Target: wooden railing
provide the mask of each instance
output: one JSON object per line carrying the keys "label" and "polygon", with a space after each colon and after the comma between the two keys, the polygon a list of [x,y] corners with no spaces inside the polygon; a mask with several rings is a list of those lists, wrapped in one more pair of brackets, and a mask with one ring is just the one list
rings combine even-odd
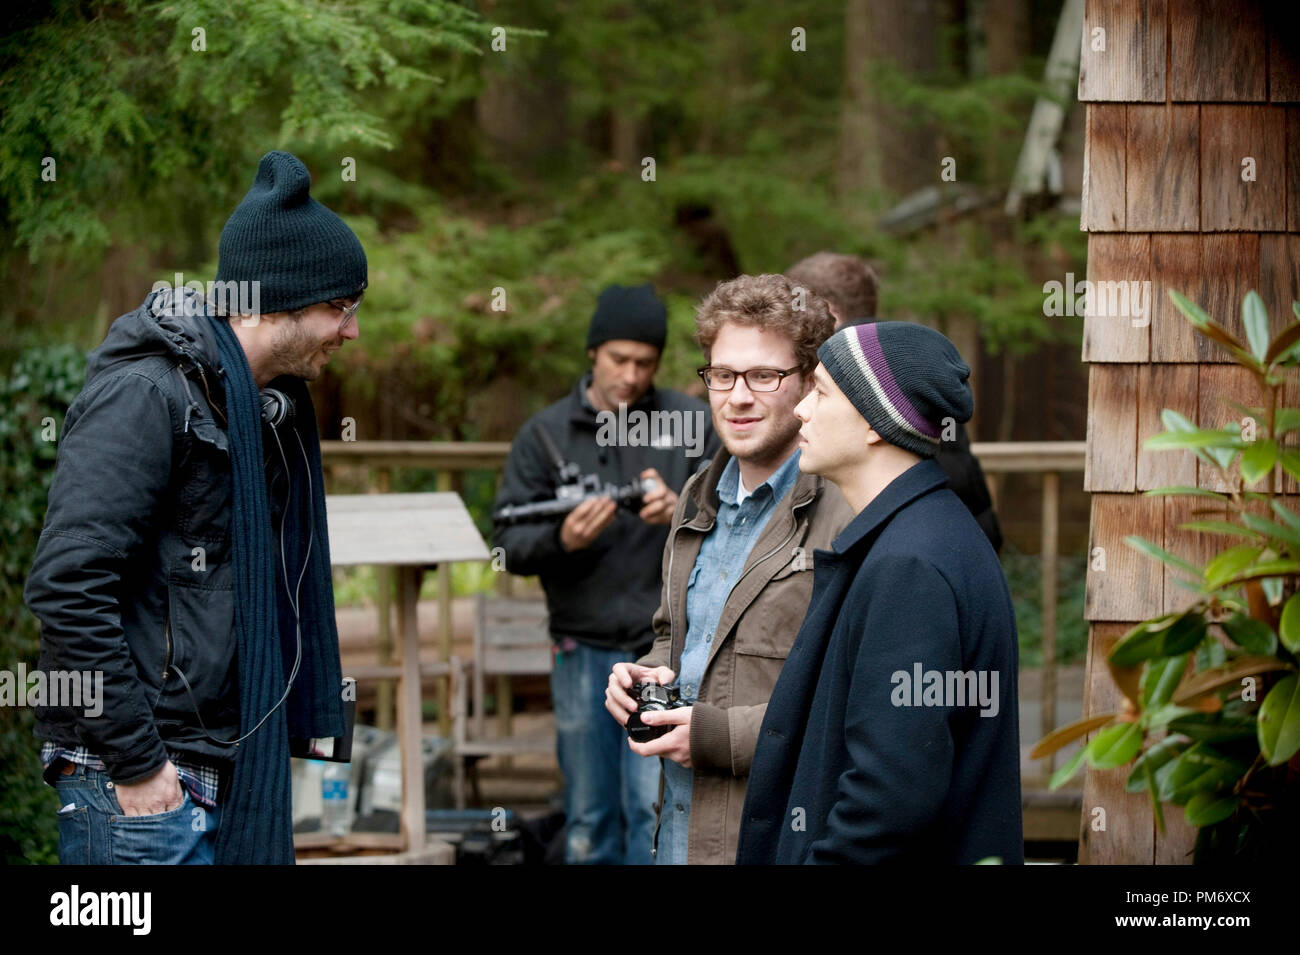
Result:
{"label": "wooden railing", "polygon": [[[1083,472],[1087,442],[1070,442],[973,442],[972,450],[986,474],[1036,473],[1042,475],[1040,512],[1041,544],[1042,668],[1040,690],[1042,736],[1055,729],[1056,699],[1056,625],[1058,556],[1060,532],[1060,474]],[[339,466],[364,467],[371,475],[363,484],[384,492],[390,488],[392,471],[401,467],[438,470],[438,490],[459,490],[461,472],[468,470],[502,470],[510,446],[508,442],[462,442],[322,441],[323,464],[329,470]],[[439,574],[439,615],[443,645],[447,648],[451,630],[451,588],[446,574]],[[385,659],[391,648],[386,579],[381,571],[379,604],[380,614],[379,654]],[[382,715],[391,703],[391,688],[385,690],[381,683],[378,706]],[[440,720],[445,719],[445,706],[441,706]]]}
{"label": "wooden railing", "polygon": [[[1085,463],[1086,441],[1073,442],[972,442],[971,449],[986,474],[1023,473],[1038,473],[1042,475],[1040,518],[1041,641],[1042,662],[1040,677],[1040,739],[1056,728],[1057,675],[1056,640],[1057,579],[1059,548],[1060,473],[1083,472]],[[1051,775],[1054,757],[1047,757],[1043,763],[1043,773]]]}

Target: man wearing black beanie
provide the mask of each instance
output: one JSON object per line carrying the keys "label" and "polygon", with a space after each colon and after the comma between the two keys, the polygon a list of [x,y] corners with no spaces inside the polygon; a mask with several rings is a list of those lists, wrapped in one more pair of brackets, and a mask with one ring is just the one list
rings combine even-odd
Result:
{"label": "man wearing black beanie", "polygon": [[520,575],[539,575],[546,594],[554,653],[552,680],[559,760],[565,777],[566,863],[650,864],[660,766],[629,751],[626,731],[605,714],[604,689],[614,663],[636,660],[655,640],[651,622],[659,603],[661,561],[678,492],[695,469],[708,463],[719,446],[706,403],[652,384],[667,334],[666,309],[649,285],[630,287],[614,285],[601,292],[587,334],[587,354],[593,366],[564,398],[530,418],[513,441],[493,510],[555,498],[561,480],[556,454],[584,475],[597,475],[601,484],[624,486],[635,478],[657,484],[632,508],[621,508],[608,496],[589,497],[560,520],[495,524],[492,544],[503,549],[507,570]]}
{"label": "man wearing black beanie", "polygon": [[768,704],[752,763],[737,853],[737,863],[974,863],[993,857],[1006,864],[1023,862],[1017,703],[1017,642],[1014,612],[1006,581],[987,537],[951,489],[934,457],[945,433],[971,417],[969,369],[947,337],[930,328],[905,322],[882,322],[844,327],[821,346],[812,390],[793,411],[802,424],[800,469],[834,481],[857,515],[826,550],[815,550],[813,592],[809,608]]}
{"label": "man wearing black beanie", "polygon": [[[216,283],[157,283],[140,307],[118,318],[87,361],[86,385],[66,413],[46,520],[23,595],[42,625],[42,671],[102,674],[102,693],[93,710],[56,699],[36,711],[46,779],[59,793],[60,860],[65,863],[293,863],[288,739],[341,736],[345,725],[318,434],[305,382],[317,377],[333,352],[358,336],[355,313],[368,280],[365,252],[347,224],[309,195],[310,175],[297,157],[276,150],[262,157],[253,186],[222,229]],[[293,413],[274,426],[263,423],[269,386]]]}

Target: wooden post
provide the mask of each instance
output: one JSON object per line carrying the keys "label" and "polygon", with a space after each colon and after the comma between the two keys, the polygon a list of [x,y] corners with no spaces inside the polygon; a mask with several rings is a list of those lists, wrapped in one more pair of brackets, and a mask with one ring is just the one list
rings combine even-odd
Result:
{"label": "wooden post", "polygon": [[[1059,472],[1050,471],[1043,474],[1041,518],[1041,548],[1040,557],[1041,581],[1041,615],[1042,657],[1040,695],[1040,738],[1050,733],[1056,726],[1056,630],[1058,545],[1059,529]],[[1054,756],[1048,756],[1044,762],[1044,774],[1049,777],[1053,773]]]}
{"label": "wooden post", "polygon": [[[387,665],[392,663],[392,642],[391,613],[393,578],[391,569],[385,564],[375,567],[377,590],[378,633],[377,650],[377,664]],[[385,730],[393,729],[395,722],[394,682],[390,679],[381,679],[376,686],[376,727]],[[376,486],[379,493],[388,493],[391,488],[391,469],[385,467],[376,469]]]}
{"label": "wooden post", "polygon": [[399,566],[396,571],[402,673],[399,680],[398,733],[401,757],[402,789],[401,825],[406,849],[410,851],[422,849],[425,843],[425,794],[422,753],[422,715],[418,628],[416,614],[419,586],[419,570],[411,566]]}
{"label": "wooden post", "polygon": [[[500,739],[504,740],[512,736],[512,722],[513,700],[512,679],[509,674],[499,674],[496,679],[496,689],[498,733]],[[508,770],[513,766],[513,758],[508,754],[501,756],[501,765],[503,769]]]}
{"label": "wooden post", "polygon": [[[444,664],[450,660],[452,636],[452,610],[451,563],[445,563],[437,567],[439,616],[439,658]],[[444,738],[451,738],[451,716],[450,675],[438,676],[436,696],[439,733]],[[438,473],[437,485],[438,491],[451,491],[453,486],[452,471],[444,470]]]}

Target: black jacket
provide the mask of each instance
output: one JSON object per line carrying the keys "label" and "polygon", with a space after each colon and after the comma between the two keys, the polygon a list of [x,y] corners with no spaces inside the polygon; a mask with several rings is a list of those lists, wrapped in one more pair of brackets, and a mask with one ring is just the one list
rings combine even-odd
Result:
{"label": "black jacket", "polygon": [[[947,486],[941,467],[925,459],[895,479],[842,531],[829,550],[815,550],[813,590],[809,608],[768,704],[751,767],[737,857],[738,863],[973,863],[994,855],[1006,864],[1023,862],[1017,700],[1017,636],[1012,602],[999,562],[971,515]],[[973,673],[989,692],[984,702],[955,696],[969,687],[955,675]],[[930,695],[932,672],[939,673],[952,695]]]}
{"label": "black jacket", "polygon": [[[1003,539],[983,470],[971,451],[970,441],[964,424],[957,424],[955,441],[943,443],[935,458],[947,476],[949,486],[966,506],[988,538],[995,551],[1000,553]],[[847,321],[847,325],[869,324],[879,320],[872,317],[862,317]]]}
{"label": "black jacket", "polygon": [[935,456],[936,462],[941,466],[948,478],[949,485],[974,517],[994,548],[994,552],[1000,552],[1003,540],[985,476],[977,458],[971,452],[969,439],[964,425],[958,424],[956,438],[952,444],[944,443]]}
{"label": "black jacket", "polygon": [[[556,637],[571,636],[586,644],[643,653],[653,641],[652,619],[660,599],[660,566],[669,529],[667,525],[648,525],[638,518],[635,511],[620,507],[613,523],[587,548],[569,554],[559,543],[560,520],[494,526],[492,546],[503,548],[506,568],[517,575],[539,575],[547,597],[551,633]],[[633,413],[673,412],[696,415],[694,435],[702,435],[698,456],[689,456],[681,441],[670,447],[652,447],[639,443],[598,443],[599,421],[585,394],[591,379],[590,372],[576,383],[569,395],[530,418],[513,441],[493,509],[553,498],[558,482],[556,469],[534,429],[544,426],[564,459],[577,465],[583,474],[596,473],[602,481],[624,486],[648,467],[656,468],[674,492],[680,492],[689,476],[709,463],[719,447],[707,403],[670,390],[653,388],[627,412],[631,422]]]}
{"label": "black jacket", "polygon": [[[217,345],[207,317],[150,313],[153,293],[143,306],[116,319],[102,344],[88,355],[86,384],[66,413],[44,526],[24,591],[25,602],[42,624],[40,669],[103,671],[103,712],[88,718],[80,707],[37,707],[35,736],[71,747],[83,745],[103,760],[112,779],[127,783],[148,777],[162,766],[170,749],[207,763],[232,757],[232,749],[205,740],[199,721],[220,740],[238,737],[239,721],[229,524],[231,476]],[[197,714],[175,669],[187,677],[198,706]]]}

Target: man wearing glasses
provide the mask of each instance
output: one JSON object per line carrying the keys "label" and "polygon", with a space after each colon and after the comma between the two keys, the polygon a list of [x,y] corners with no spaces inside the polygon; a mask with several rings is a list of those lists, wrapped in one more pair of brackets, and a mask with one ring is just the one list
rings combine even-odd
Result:
{"label": "man wearing glasses", "polygon": [[811,598],[813,549],[826,547],[854,515],[838,489],[818,476],[799,472],[797,443],[800,423],[792,411],[810,388],[817,349],[835,330],[825,301],[810,294],[804,302],[783,275],[742,276],[718,286],[697,311],[696,330],[708,364],[699,370],[709,392],[714,426],[724,445],[706,470],[691,477],[678,498],[664,555],[661,604],[652,621],[656,637],[652,650],[635,663],[614,665],[606,691],[606,709],[622,725],[637,708],[627,692],[635,681],[676,682],[686,707],[642,714],[644,723],[670,727],[666,734],[648,743],[627,743],[639,755],[664,759],[656,839],[658,864],[726,864],[734,861],[750,764],[767,703]]}
{"label": "man wearing glasses", "polygon": [[[358,238],[337,215],[309,196],[310,174],[296,156],[275,150],[262,157],[253,186],[226,222],[220,238],[217,281],[226,301],[210,303],[190,285],[157,284],[139,307],[119,317],[87,360],[86,383],[65,417],[46,519],[23,596],[42,626],[40,670],[100,675],[103,696],[93,710],[56,700],[36,710],[46,780],[59,793],[59,861],[74,864],[293,863],[288,739],[342,736],[345,724],[317,429],[305,382],[318,378],[332,353],[358,336],[355,314],[367,283],[367,259]],[[274,423],[262,404],[270,397],[294,413]]]}

